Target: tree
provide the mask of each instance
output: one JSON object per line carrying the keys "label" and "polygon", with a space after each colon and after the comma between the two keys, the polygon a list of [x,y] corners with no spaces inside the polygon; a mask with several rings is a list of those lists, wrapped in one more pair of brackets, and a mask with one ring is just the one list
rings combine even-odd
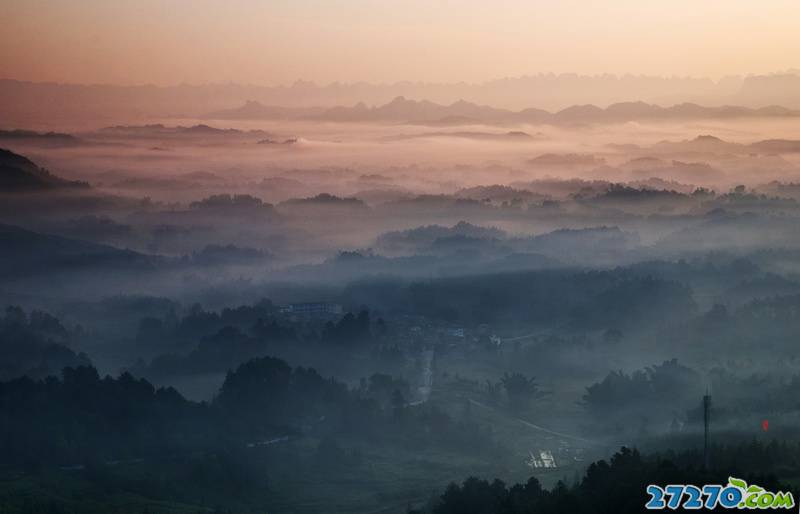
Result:
{"label": "tree", "polygon": [[530,400],[536,396],[539,390],[534,377],[528,378],[518,372],[510,375],[506,372],[500,381],[506,392],[509,406],[513,411],[518,412],[526,408],[529,404]]}
{"label": "tree", "polygon": [[342,317],[337,323],[327,322],[323,330],[322,336],[323,342],[344,346],[348,345],[352,346],[366,342],[371,338],[370,321],[369,311],[363,310],[356,316],[349,312]]}

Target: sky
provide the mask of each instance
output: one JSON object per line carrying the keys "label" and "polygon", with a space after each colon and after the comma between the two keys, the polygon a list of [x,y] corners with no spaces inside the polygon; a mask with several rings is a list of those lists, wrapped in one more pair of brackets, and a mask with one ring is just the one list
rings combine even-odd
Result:
{"label": "sky", "polygon": [[476,82],[541,73],[618,74],[712,77],[772,72],[800,67],[800,3],[796,0],[553,0],[459,1],[415,0],[135,0],[0,0],[0,19],[5,20],[0,35],[0,78],[53,82],[163,85],[232,82],[265,85],[289,84],[299,79],[319,82],[392,82],[404,80],[431,82]]}

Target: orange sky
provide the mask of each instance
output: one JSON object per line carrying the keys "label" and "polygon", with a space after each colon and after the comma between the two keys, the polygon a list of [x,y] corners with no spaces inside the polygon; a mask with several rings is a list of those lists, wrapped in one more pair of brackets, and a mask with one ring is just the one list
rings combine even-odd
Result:
{"label": "orange sky", "polygon": [[225,82],[279,84],[301,79],[328,82],[421,80],[435,82],[478,81],[543,72],[622,73],[721,77],[730,74],[764,73],[800,67],[800,3],[796,0],[610,0],[603,2],[579,0],[436,1],[432,0],[262,0],[136,0],[0,0],[0,78],[83,83],[158,84]]}

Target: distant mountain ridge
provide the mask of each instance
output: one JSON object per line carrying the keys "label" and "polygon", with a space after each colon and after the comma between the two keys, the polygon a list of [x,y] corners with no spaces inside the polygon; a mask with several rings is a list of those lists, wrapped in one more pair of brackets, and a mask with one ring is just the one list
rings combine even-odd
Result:
{"label": "distant mountain ridge", "polygon": [[743,144],[726,141],[715,136],[709,135],[699,135],[693,139],[680,141],[661,141],[652,146],[651,150],[658,152],[675,153],[731,154],[739,154],[752,153],[765,155],[774,154],[781,154],[800,153],[800,140],[776,139],[762,140],[747,144]]}
{"label": "distant mountain ridge", "polygon": [[0,130],[0,141],[5,140],[12,142],[16,142],[33,143],[42,146],[50,146],[54,147],[63,146],[74,146],[81,143],[80,139],[70,134],[55,132],[39,132],[28,130],[17,129],[13,130]]}
{"label": "distant mountain ridge", "polygon": [[128,136],[157,137],[186,136],[205,137],[228,136],[258,136],[260,137],[269,136],[269,133],[262,130],[242,130],[231,128],[222,129],[203,124],[198,124],[190,126],[168,126],[161,124],[150,124],[146,125],[118,125],[106,127],[99,130],[99,134],[118,134]]}
{"label": "distant mountain ridge", "polygon": [[257,101],[252,100],[248,100],[241,107],[216,111],[201,116],[201,119],[215,119],[236,120],[259,119],[292,119],[301,116],[314,116],[322,113],[327,109],[319,107],[303,108],[298,108],[274,106],[266,106]]}
{"label": "distant mountain ridge", "polygon": [[[704,105],[730,104],[756,108],[768,102],[800,110],[800,72],[790,71],[785,73],[727,77],[717,81],[698,77],[668,77],[633,75],[591,75],[543,73],[498,79],[479,83],[433,83],[406,81],[384,84],[372,84],[363,82],[320,84],[304,81],[278,86],[247,85],[234,83],[195,85],[184,84],[171,86],[63,84],[0,79],[0,107],[6,124],[24,126],[26,121],[37,120],[51,122],[55,119],[87,119],[112,121],[116,119],[143,120],[168,117],[197,118],[208,112],[222,112],[251,100],[267,106],[285,106],[274,109],[270,115],[280,120],[282,108],[321,110],[338,105],[352,105],[359,101],[372,105],[383,105],[395,97],[424,98],[446,106],[460,98],[476,104],[490,105],[509,110],[520,110],[532,105],[552,111],[562,110],[571,105],[593,104],[603,106],[635,99],[653,104],[670,105],[688,102]],[[249,114],[229,112],[225,115],[232,119]]]}
{"label": "distant mountain ridge", "polygon": [[638,121],[786,117],[800,117],[800,111],[777,106],[754,108],[735,106],[709,107],[691,103],[678,104],[667,107],[641,102],[629,102],[615,103],[603,109],[592,104],[571,106],[556,112],[535,108],[513,111],[459,100],[448,105],[439,104],[426,100],[414,100],[399,96],[387,103],[371,107],[362,102],[349,106],[339,106],[326,109],[299,109],[265,106],[255,101],[249,101],[241,108],[207,114],[203,117],[211,119],[300,119],[331,122],[375,122],[412,123],[438,126],[451,125],[520,123],[550,124],[606,123]]}

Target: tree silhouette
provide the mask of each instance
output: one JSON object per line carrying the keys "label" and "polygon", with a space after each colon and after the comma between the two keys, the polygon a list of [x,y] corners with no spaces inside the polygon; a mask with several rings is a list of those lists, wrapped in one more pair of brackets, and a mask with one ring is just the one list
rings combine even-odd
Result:
{"label": "tree silhouette", "polygon": [[539,390],[534,377],[528,378],[519,373],[510,374],[505,373],[500,382],[505,390],[509,406],[514,412],[519,412],[527,408],[531,400],[538,395]]}

